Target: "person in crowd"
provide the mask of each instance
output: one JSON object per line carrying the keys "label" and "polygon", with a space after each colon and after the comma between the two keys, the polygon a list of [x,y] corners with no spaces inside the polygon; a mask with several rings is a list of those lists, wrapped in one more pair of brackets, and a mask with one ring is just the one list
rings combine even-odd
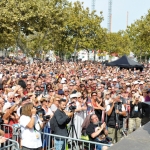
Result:
{"label": "person in crowd", "polygon": [[107,121],[108,131],[108,135],[111,139],[112,137],[112,142],[114,143],[119,141],[121,139],[123,124],[123,117],[126,116],[126,113],[124,105],[121,103],[120,99],[120,95],[116,95],[113,99],[113,102],[107,105],[106,109],[107,115]]}
{"label": "person in crowd", "polygon": [[91,97],[92,105],[95,111],[95,113],[98,117],[100,121],[102,117],[102,111],[106,109],[103,107],[103,103],[102,99],[98,99],[97,96],[97,92],[93,91],[91,94]]}
{"label": "person in crowd", "polygon": [[[62,136],[66,136],[67,138],[68,134],[67,129],[67,125],[70,121],[72,116],[73,116],[73,112],[68,112],[64,111],[66,107],[66,100],[64,99],[60,99],[59,102],[59,109],[56,110],[54,114],[55,121],[54,128],[54,134]],[[65,148],[65,141],[64,139],[56,138],[55,139],[55,146],[56,150],[64,150]]]}
{"label": "person in crowd", "polygon": [[[74,62],[64,62],[60,60],[52,63],[47,61],[39,60],[34,59],[33,63],[28,63],[28,58],[24,63],[25,57],[20,61],[11,62],[8,57],[1,61],[0,73],[0,111],[6,110],[5,116],[12,109],[16,102],[20,100],[20,104],[18,105],[17,114],[19,117],[23,106],[30,102],[33,102],[35,106],[41,105],[41,98],[47,99],[42,102],[43,109],[47,112],[47,110],[51,109],[52,113],[56,112],[59,107],[59,101],[61,98],[66,99],[66,106],[65,113],[69,109],[70,103],[74,101],[77,109],[81,106],[85,107],[85,110],[75,112],[75,117],[77,117],[81,122],[77,121],[79,123],[76,127],[79,132],[81,124],[86,115],[96,113],[100,121],[104,122],[104,117],[108,126],[109,134],[113,136],[113,131],[121,131],[122,127],[122,116],[124,120],[125,111],[126,110],[131,116],[130,111],[130,101],[135,99],[134,93],[138,93],[140,96],[139,102],[144,100],[144,101],[148,102],[150,98],[149,94],[150,84],[149,72],[149,68],[144,69],[140,72],[137,70],[120,69],[117,67],[109,67],[99,62],[93,63],[89,61],[84,62],[78,61],[78,63]],[[125,99],[125,104],[123,100],[121,100],[124,105],[117,112],[116,106],[119,102],[114,102],[114,100],[120,92],[120,98],[118,96],[118,101],[120,99]],[[121,123],[120,127],[116,130],[115,125],[117,118],[111,119],[118,115]],[[76,93],[81,92],[81,98],[76,96]],[[8,121],[10,117],[9,117],[3,121]],[[83,111],[85,115],[82,119]],[[80,118],[77,114],[81,114]],[[128,129],[128,121],[126,127]],[[114,119],[115,123],[111,121]],[[124,111],[124,106],[126,106],[125,110]],[[80,135],[80,131],[79,133],[78,138]],[[107,117],[106,112],[108,115]]]}
{"label": "person in crowd", "polygon": [[[90,141],[92,141],[102,143],[109,144],[109,141],[106,140],[106,136],[108,135],[108,132],[106,128],[106,123],[104,122],[105,123],[100,123],[99,119],[98,119],[97,115],[93,114],[91,114],[89,120],[90,118],[90,123],[86,129],[86,132],[89,137]],[[96,150],[102,150],[102,146],[100,144],[98,145],[97,143],[96,148]],[[103,147],[103,150],[106,149],[107,149],[107,147]]]}
{"label": "person in crowd", "polygon": [[82,131],[81,126],[86,116],[84,116],[84,111],[88,110],[87,109],[86,103],[83,101],[82,96],[80,92],[78,92],[76,93],[77,97],[77,101],[75,102],[76,108],[74,111],[75,115],[74,113],[74,123],[77,134],[76,136],[74,132],[74,135],[71,135],[75,138],[80,138],[81,136],[81,129]]}
{"label": "person in crowd", "polygon": [[14,125],[12,124],[17,124],[19,119],[19,118],[16,111],[17,111],[18,106],[20,102],[21,101],[16,101],[16,102],[13,106],[9,103],[6,103],[3,108],[3,114],[4,112],[3,118],[4,124],[8,125],[9,126],[4,126],[5,130],[5,135],[3,135],[7,138],[12,138],[13,134],[12,126],[11,128],[10,126]]}
{"label": "person in crowd", "polygon": [[42,144],[41,139],[41,135],[39,131],[39,130],[43,128],[45,124],[45,122],[42,122],[39,118],[37,114],[36,116],[36,107],[35,109],[33,103],[28,103],[26,104],[22,107],[21,117],[20,118],[21,133],[22,143],[21,141],[22,145],[22,150],[41,150]]}
{"label": "person in crowd", "polygon": [[3,108],[5,103],[4,99],[0,97],[0,113],[4,112],[3,111]]}
{"label": "person in crowd", "polygon": [[53,103],[50,108],[51,109],[53,113],[59,108],[59,100],[62,98],[58,95],[56,96],[55,97]]}
{"label": "person in crowd", "polygon": [[[45,114],[45,116],[49,116],[49,119],[53,117],[53,113],[49,107],[48,106],[49,101],[47,99],[43,98],[40,100],[43,110],[44,108]],[[43,150],[46,149],[47,145],[48,147],[49,136],[48,135],[44,135],[42,140],[43,140],[42,144]],[[44,127],[43,132],[46,133],[50,133],[50,124],[48,121],[47,123]]]}
{"label": "person in crowd", "polygon": [[150,90],[147,91],[147,96],[145,98],[145,102],[150,102]]}
{"label": "person in crowd", "polygon": [[140,100],[140,95],[136,93],[132,99],[132,101],[130,101],[130,107],[129,122],[129,126],[128,124],[129,128],[128,129],[129,133],[130,133],[134,132],[132,131],[135,130],[140,127],[141,123],[142,111],[142,104]]}

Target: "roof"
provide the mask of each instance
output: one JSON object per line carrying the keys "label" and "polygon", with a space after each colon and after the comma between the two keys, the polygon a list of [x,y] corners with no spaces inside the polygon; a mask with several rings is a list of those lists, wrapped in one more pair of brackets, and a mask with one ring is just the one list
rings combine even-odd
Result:
{"label": "roof", "polygon": [[143,65],[133,60],[125,55],[120,58],[114,61],[110,62],[105,65],[110,66],[116,66],[124,68],[140,68],[138,69],[143,68]]}

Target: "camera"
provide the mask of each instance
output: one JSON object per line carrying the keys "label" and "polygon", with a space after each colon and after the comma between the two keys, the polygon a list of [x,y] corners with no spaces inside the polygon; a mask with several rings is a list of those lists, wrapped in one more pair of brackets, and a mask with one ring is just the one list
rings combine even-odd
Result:
{"label": "camera", "polygon": [[73,102],[70,103],[71,107],[70,105],[69,110],[72,112],[75,112],[73,111],[77,108],[75,107],[77,106],[71,105],[75,103]]}
{"label": "camera", "polygon": [[45,114],[45,112],[41,105],[38,106],[34,108],[36,108],[36,113],[40,118],[44,118],[43,117]]}
{"label": "camera", "polygon": [[46,121],[50,119],[50,115],[45,115],[47,116],[43,116],[43,121]]}
{"label": "camera", "polygon": [[45,117],[45,112],[41,105],[38,106],[34,108],[36,108],[36,114],[41,118],[43,118],[43,121],[46,121],[50,119],[50,115],[46,115]]}
{"label": "camera", "polygon": [[42,91],[35,91],[35,96],[37,97],[41,95]]}

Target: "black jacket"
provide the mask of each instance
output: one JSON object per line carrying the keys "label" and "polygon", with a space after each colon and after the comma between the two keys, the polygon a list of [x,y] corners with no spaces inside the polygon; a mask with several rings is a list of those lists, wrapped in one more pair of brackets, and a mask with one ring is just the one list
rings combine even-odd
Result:
{"label": "black jacket", "polygon": [[[116,128],[116,124],[117,122],[118,126],[119,129],[123,127],[123,116],[115,113],[116,108],[118,107],[118,109],[121,113],[122,111],[122,103],[115,103],[111,114],[109,115],[111,116],[107,116],[107,126],[111,128]],[[110,104],[110,108],[112,105],[113,104]]]}
{"label": "black jacket", "polygon": [[54,114],[56,122],[55,125],[55,129],[54,134],[64,136],[68,136],[67,128],[67,124],[70,122],[71,118],[70,118],[65,114],[66,113],[60,110],[61,109],[57,109]]}
{"label": "black jacket", "polygon": [[[133,106],[132,101],[130,101],[130,118],[137,118],[137,117],[141,118],[142,114],[141,110],[142,108],[142,103],[140,102],[137,103],[139,104],[134,104]],[[137,107],[137,111],[136,108],[135,107]],[[135,112],[135,110],[136,110],[136,111]]]}

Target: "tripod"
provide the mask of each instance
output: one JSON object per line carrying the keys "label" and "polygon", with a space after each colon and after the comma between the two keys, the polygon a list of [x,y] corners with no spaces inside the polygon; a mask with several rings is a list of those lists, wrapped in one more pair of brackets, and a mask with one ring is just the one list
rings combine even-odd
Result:
{"label": "tripod", "polygon": [[73,117],[71,119],[71,123],[70,128],[68,132],[68,134],[69,136],[71,132],[72,133],[71,136],[73,139],[74,135],[74,131],[77,139],[78,139],[77,133],[75,128],[74,121],[74,114],[73,112]]}

